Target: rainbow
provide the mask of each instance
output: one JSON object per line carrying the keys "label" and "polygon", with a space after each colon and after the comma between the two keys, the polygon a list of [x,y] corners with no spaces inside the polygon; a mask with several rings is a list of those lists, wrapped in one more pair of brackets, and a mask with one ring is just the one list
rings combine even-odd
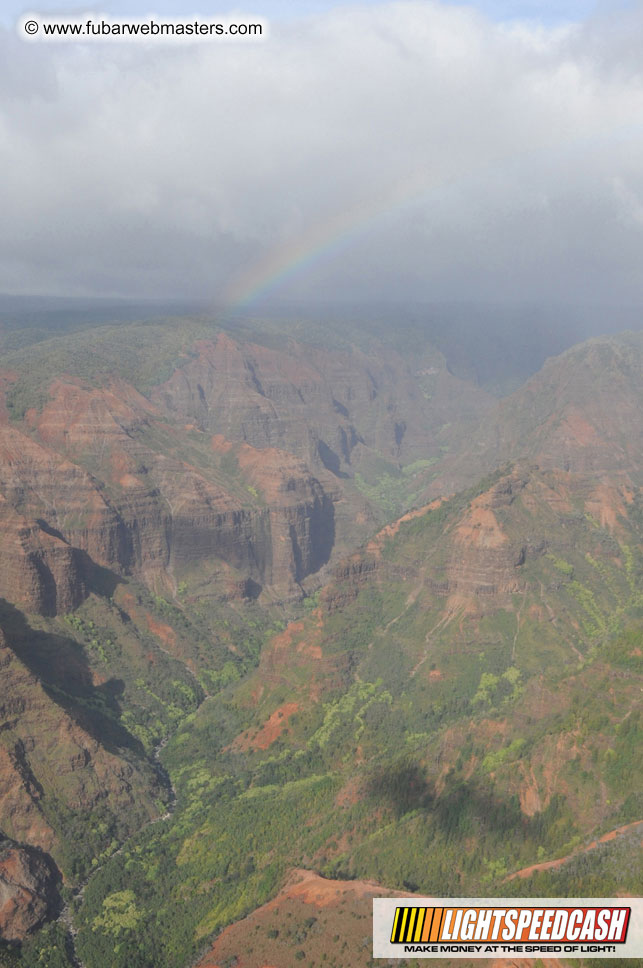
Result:
{"label": "rainbow", "polygon": [[397,185],[382,195],[363,201],[312,226],[307,233],[282,245],[235,278],[225,292],[225,304],[230,311],[245,308],[258,298],[265,295],[324,257],[335,256],[366,232],[383,215],[396,212],[411,200],[416,200],[428,187],[426,170],[409,178],[401,185]]}
{"label": "rainbow", "polygon": [[[488,159],[483,165],[436,177],[424,167],[388,190],[335,214],[312,226],[308,232],[274,249],[252,266],[241,273],[232,281],[224,295],[224,304],[229,311],[244,309],[258,298],[268,293],[323,258],[336,255],[369,230],[372,225],[384,215],[395,215],[410,202],[417,204],[420,200],[442,195],[455,186],[461,188],[479,185],[482,192],[485,174],[498,172],[516,162],[528,158],[534,163],[538,163],[538,156],[547,152],[547,145],[537,151],[524,150],[518,147],[507,155]],[[618,132],[630,130],[630,125],[619,124],[601,133],[600,137],[579,138],[570,132],[569,140],[557,144],[557,153],[560,158],[573,159],[576,155],[580,155],[597,142],[608,143]]]}

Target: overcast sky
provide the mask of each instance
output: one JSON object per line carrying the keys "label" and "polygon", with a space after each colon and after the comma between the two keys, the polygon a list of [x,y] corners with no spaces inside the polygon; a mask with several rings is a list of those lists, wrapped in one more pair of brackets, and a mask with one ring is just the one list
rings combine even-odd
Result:
{"label": "overcast sky", "polygon": [[[191,46],[27,43],[13,27],[25,5],[3,6],[5,27],[0,29],[0,292],[35,294],[187,297],[247,305],[266,296],[313,298],[336,293],[354,298],[458,298],[643,302],[643,3],[488,1],[469,6],[427,1],[342,4],[274,1],[246,5],[246,12],[271,19],[270,38],[260,43],[203,43]],[[112,16],[177,16],[177,4],[113,1],[98,7]],[[231,9],[222,3],[197,4],[193,11],[217,16]],[[54,4],[34,3],[32,10],[53,10]]]}

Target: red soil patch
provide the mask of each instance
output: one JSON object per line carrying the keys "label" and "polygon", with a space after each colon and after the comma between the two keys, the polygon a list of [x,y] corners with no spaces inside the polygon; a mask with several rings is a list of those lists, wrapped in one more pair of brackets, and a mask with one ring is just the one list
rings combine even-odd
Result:
{"label": "red soil patch", "polygon": [[396,891],[389,891],[374,881],[364,881],[356,880],[352,881],[332,880],[321,877],[314,872],[303,870],[296,870],[288,883],[281,893],[290,898],[298,898],[309,904],[313,904],[319,907],[335,906],[341,896],[350,896],[354,898],[372,898],[378,896],[413,897],[413,894]]}
{"label": "red soil patch", "polygon": [[134,597],[131,593],[123,591],[120,596],[120,601],[125,608],[130,609],[135,609],[136,605],[136,601]]}
{"label": "red soil patch", "polygon": [[560,428],[565,438],[582,446],[590,446],[598,441],[599,437],[593,425],[591,424],[582,416],[577,411],[569,411]]}
{"label": "red soil patch", "polygon": [[150,613],[145,613],[145,618],[149,631],[154,635],[165,645],[175,648],[177,643],[176,640],[176,634],[172,628],[158,621]]}
{"label": "red soil patch", "polygon": [[110,455],[110,472],[111,480],[124,488],[129,489],[144,486],[140,478],[133,473],[136,469],[136,464],[121,448],[113,449]]}
{"label": "red soil patch", "polygon": [[284,704],[274,711],[267,721],[252,735],[247,732],[242,734],[234,740],[231,747],[242,750],[265,750],[279,737],[286,727],[291,716],[301,708],[298,702],[290,702]]}
{"label": "red soil patch", "polygon": [[479,548],[489,549],[498,548],[509,540],[502,530],[489,504],[490,494],[483,494],[473,501],[468,512],[455,531],[456,540],[460,543]]}
{"label": "red soil patch", "polygon": [[527,816],[533,816],[542,809],[542,804],[537,782],[531,767],[524,767],[525,780],[519,791],[521,811]]}
{"label": "red soil patch", "polygon": [[[131,593],[124,590],[119,586],[116,593],[116,601],[126,612],[134,624],[140,629],[146,628],[158,640],[159,648],[178,659],[188,667],[194,675],[197,671],[193,659],[184,652],[184,644],[171,627],[160,621],[138,604],[135,598]],[[159,658],[153,652],[149,652],[147,659],[152,662],[156,662]]]}
{"label": "red soil patch", "polygon": [[118,480],[118,484],[125,489],[131,489],[144,486],[141,480],[134,475],[130,474],[123,474]]}
{"label": "red soil patch", "polygon": [[[307,640],[302,638],[295,646],[295,639],[305,631],[305,623],[301,620],[289,623],[285,630],[272,638],[262,658],[262,664],[265,668],[277,666],[293,659],[295,655],[307,658],[321,660],[323,655],[321,646],[311,639],[317,639],[319,634],[316,630],[309,632]],[[323,621],[317,623],[317,629],[323,628]]]}
{"label": "red soil patch", "polygon": [[[196,968],[222,968],[223,963],[235,953],[237,968],[267,968],[271,965],[285,966],[296,965],[295,950],[300,944],[280,938],[271,939],[267,929],[274,924],[279,924],[283,935],[285,927],[316,913],[319,921],[325,925],[323,934],[314,936],[315,951],[333,944],[332,936],[337,932],[340,936],[340,947],[350,928],[353,932],[357,931],[359,943],[354,950],[342,951],[343,963],[347,967],[362,964],[361,943],[363,935],[370,932],[372,897],[414,897],[412,894],[391,890],[371,881],[346,881],[325,879],[313,872],[305,870],[294,870],[284,887],[275,898],[257,909],[246,918],[226,928],[214,942],[212,948],[198,964]],[[357,914],[361,920],[361,925],[355,925]]]}
{"label": "red soil patch", "polygon": [[293,639],[304,631],[304,622],[300,620],[288,624],[285,630],[274,637],[270,643],[271,650],[276,651],[283,651],[289,648],[293,643]]}
{"label": "red soil patch", "polygon": [[211,439],[211,444],[213,451],[220,453],[228,453],[233,448],[233,444],[225,439],[225,437],[221,434],[214,434]]}
{"label": "red soil patch", "polygon": [[311,658],[318,659],[322,659],[322,650],[321,646],[302,641],[296,646],[296,651],[298,654],[307,656]]}
{"label": "red soil patch", "polygon": [[626,499],[619,489],[605,484],[600,484],[593,491],[585,503],[586,510],[594,519],[598,520],[603,528],[614,530],[618,523],[618,516],[626,516],[626,510],[625,503]]}
{"label": "red soil patch", "polygon": [[348,781],[340,790],[337,794],[335,800],[335,804],[340,807],[348,807],[354,805],[360,801],[360,780],[356,777],[351,777]]}
{"label": "red soil patch", "polygon": [[[260,685],[286,685],[298,695],[302,694],[302,686],[306,690],[307,696],[313,702],[317,701],[325,689],[334,688],[339,676],[344,674],[347,661],[345,656],[325,656],[321,645],[319,628],[308,621],[297,621],[290,623],[284,631],[274,636],[262,651],[259,668],[256,675]],[[305,679],[297,674],[297,670],[305,670]]]}
{"label": "red soil patch", "polygon": [[471,721],[470,728],[471,735],[475,735],[486,743],[491,742],[494,737],[500,736],[502,740],[506,739],[509,732],[507,719],[496,720],[490,719],[480,721],[478,725]]}
{"label": "red soil patch", "polygon": [[301,459],[281,449],[270,447],[259,450],[243,442],[237,452],[239,467],[248,481],[260,491],[267,502],[276,505],[297,503],[303,494],[307,494],[312,482],[312,478],[309,469]]}

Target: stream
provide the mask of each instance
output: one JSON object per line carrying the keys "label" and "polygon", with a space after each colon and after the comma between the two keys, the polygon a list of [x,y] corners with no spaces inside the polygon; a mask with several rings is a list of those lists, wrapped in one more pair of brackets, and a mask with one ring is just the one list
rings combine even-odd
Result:
{"label": "stream", "polygon": [[[129,842],[129,839],[122,843],[116,851],[100,865],[94,868],[74,890],[72,896],[65,904],[56,920],[63,925],[66,931],[68,940],[68,954],[73,968],[87,968],[79,956],[76,947],[76,939],[78,931],[73,921],[72,908],[75,902],[82,899],[86,888],[91,879],[114,857],[120,854]],[[159,745],[154,748],[152,756],[156,771],[163,785],[169,794],[167,809],[164,814],[147,822],[137,831],[137,835],[148,827],[170,818],[176,809],[177,797],[176,790],[169,775],[160,761],[160,754],[167,744],[170,737],[166,737]]]}

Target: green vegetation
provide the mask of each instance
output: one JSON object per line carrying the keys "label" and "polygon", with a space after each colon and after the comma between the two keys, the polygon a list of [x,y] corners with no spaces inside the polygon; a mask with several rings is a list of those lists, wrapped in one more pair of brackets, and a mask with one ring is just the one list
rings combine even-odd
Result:
{"label": "green vegetation", "polygon": [[[605,828],[625,822],[636,809],[628,789],[627,772],[642,770],[640,724],[634,711],[623,722],[619,702],[605,703],[597,720],[593,699],[610,655],[621,665],[635,658],[642,631],[634,629],[606,643],[579,675],[575,665],[562,675],[554,667],[547,677],[561,695],[569,690],[569,718],[550,713],[541,718],[516,713],[536,683],[520,648],[509,661],[515,626],[503,614],[482,624],[469,663],[449,656],[454,640],[447,627],[432,647],[424,678],[411,674],[418,659],[418,632],[433,620],[408,602],[408,577],[366,586],[342,613],[324,611],[324,640],[331,656],[340,638],[358,674],[292,718],[287,742],[279,735],[267,749],[235,746],[234,739],[260,725],[281,702],[309,685],[293,668],[284,669],[285,680],[258,709],[244,703],[254,672],[230,682],[182,724],[162,755],[180,796],[173,818],[135,838],[90,881],[80,914],[79,946],[87,965],[178,967],[197,952],[206,937],[270,899],[292,866],[311,867],[332,878],[373,878],[392,888],[466,895],[507,893],[515,883],[504,880],[514,869],[580,849],[584,838],[577,817],[577,802],[601,780],[607,784],[613,806]],[[551,742],[569,750],[563,790],[529,817],[521,809],[519,795],[527,762],[537,774]],[[130,943],[113,948],[105,904],[110,897],[135,919]],[[392,545],[408,550],[408,541],[424,539],[435,515],[448,528],[449,510],[406,524]],[[596,742],[597,757],[575,764],[573,749],[579,730],[587,731],[587,747]],[[589,878],[597,894],[612,887],[611,873],[601,882],[598,868]],[[632,702],[634,690],[616,675],[610,685],[623,689],[622,702]],[[516,891],[538,894],[542,882],[536,879]],[[502,724],[508,708],[516,719],[507,735]],[[137,898],[134,912],[123,899],[128,890]],[[463,854],[462,841],[476,843],[475,851]],[[553,878],[543,893],[560,893]],[[398,553],[389,549],[386,559],[394,567]],[[464,736],[453,752],[450,736]],[[585,871],[584,853],[574,863]],[[318,613],[305,620],[314,628]],[[383,674],[371,679],[375,664]],[[172,914],[181,905],[179,924]],[[441,676],[431,680],[431,665]]]}
{"label": "green vegetation", "polygon": [[[445,542],[475,499],[499,479],[499,474],[406,524],[383,546],[375,579],[362,585],[341,609],[328,608],[325,596],[314,596],[305,608],[302,641],[321,642],[332,672],[316,693],[316,659],[296,652],[266,679],[257,663],[283,625],[220,626],[235,643],[235,652],[199,674],[210,695],[197,709],[182,706],[182,719],[168,722],[173,735],[161,756],[178,794],[176,813],[134,837],[89,880],[78,915],[78,948],[88,968],[183,968],[209,937],[273,897],[291,867],[308,867],[334,878],[373,878],[390,887],[428,893],[479,894],[532,893],[608,893],[615,889],[613,867],[602,877],[592,855],[581,852],[600,783],[607,792],[600,823],[604,831],[640,817],[641,799],[632,793],[631,776],[643,774],[638,682],[622,674],[639,671],[642,631],[632,618],[632,592],[622,558],[596,556],[596,527],[581,516],[573,520],[575,551],[564,556],[555,548],[524,563],[527,590],[483,614],[458,612],[444,622],[444,598],[432,592],[428,574],[439,588],[450,562]],[[505,881],[511,871],[572,852],[565,880]],[[95,618],[91,626],[81,612],[70,623],[98,664],[105,665],[94,638],[109,658],[111,640]],[[282,704],[292,700],[300,707],[264,746],[251,740]],[[182,612],[160,597],[148,604],[178,631]],[[524,533],[521,507],[516,501],[503,526]],[[538,621],[545,604],[567,618],[563,627]],[[138,687],[152,704],[162,697],[147,677]],[[618,889],[633,889],[639,882],[630,863]],[[532,785],[539,793],[529,814],[520,805]],[[553,749],[560,760],[555,778],[545,771]],[[632,624],[621,633],[609,615]],[[562,697],[550,709],[539,695]],[[462,843],[475,844],[475,851],[463,852]],[[573,617],[579,630],[570,641]]]}
{"label": "green vegetation", "polygon": [[162,382],[170,376],[183,354],[188,353],[195,338],[213,334],[216,330],[202,322],[182,319],[180,327],[174,322],[168,325],[158,321],[114,326],[103,326],[69,336],[56,336],[6,354],[5,365],[20,375],[7,394],[7,406],[13,419],[21,419],[30,407],[41,410],[48,397],[47,389],[53,375],[65,374],[83,379],[93,386],[104,385],[117,374],[142,391]]}
{"label": "green vegetation", "polygon": [[438,458],[433,458],[429,459],[419,459],[403,467],[402,472],[404,476],[410,477],[421,471],[430,467],[438,461]]}
{"label": "green vegetation", "polygon": [[[73,963],[71,954],[69,938],[66,931],[61,924],[55,922],[47,925],[34,936],[27,939],[21,947],[19,964],[21,968],[72,968]],[[3,964],[0,951],[0,965]]]}
{"label": "green vegetation", "polygon": [[20,964],[25,965],[24,961],[21,962],[20,953],[14,948],[9,947],[0,939],[0,968],[19,968]]}
{"label": "green vegetation", "polygon": [[384,472],[369,483],[360,473],[356,473],[354,480],[357,487],[364,496],[377,507],[389,518],[393,517],[400,513],[406,502],[408,490],[406,484],[406,480],[398,470],[397,473]]}

